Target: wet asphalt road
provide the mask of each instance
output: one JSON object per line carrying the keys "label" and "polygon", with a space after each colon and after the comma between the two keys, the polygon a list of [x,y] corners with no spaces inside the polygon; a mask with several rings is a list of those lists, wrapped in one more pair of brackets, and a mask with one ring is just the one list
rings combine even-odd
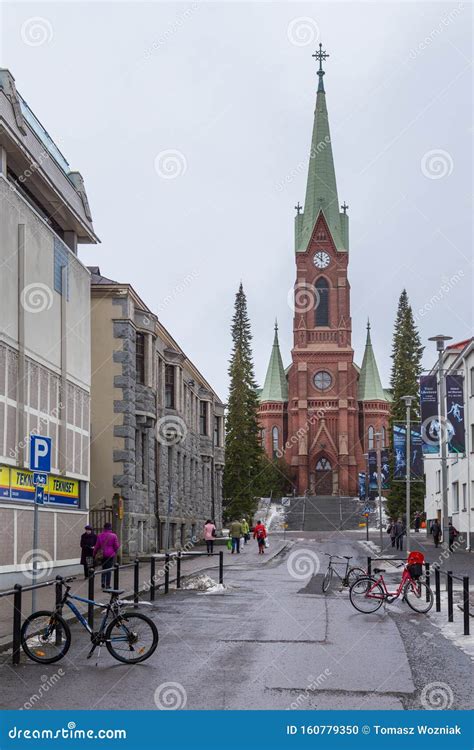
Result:
{"label": "wet asphalt road", "polygon": [[[191,591],[174,591],[166,597],[160,596],[153,608],[143,609],[154,618],[160,633],[160,645],[151,659],[142,665],[130,666],[119,664],[103,649],[99,664],[85,659],[89,646],[86,632],[73,625],[73,642],[67,657],[55,665],[44,666],[25,661],[14,670],[4,657],[0,670],[0,700],[1,708],[76,709],[156,709],[161,706],[195,709],[421,709],[440,699],[445,708],[469,709],[473,663],[463,651],[442,636],[430,617],[412,612],[405,603],[398,602],[370,615],[359,614],[351,607],[346,589],[340,593],[337,586],[325,597],[319,586],[327,561],[323,552],[354,556],[354,564],[366,565],[367,554],[358,532],[296,532],[287,535],[287,546],[273,559],[259,558],[253,545],[247,547],[239,558],[226,556],[225,581],[230,587],[225,594],[210,595]],[[272,536],[273,552],[282,534]],[[46,690],[39,687],[47,682],[54,683]],[[463,620],[458,612],[459,633]],[[431,687],[433,683],[443,683],[439,689]]]}

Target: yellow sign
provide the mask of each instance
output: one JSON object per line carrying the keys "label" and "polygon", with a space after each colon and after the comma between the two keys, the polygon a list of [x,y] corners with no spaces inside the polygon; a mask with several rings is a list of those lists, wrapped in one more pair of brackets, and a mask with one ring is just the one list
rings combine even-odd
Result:
{"label": "yellow sign", "polygon": [[65,499],[70,502],[79,498],[79,483],[77,480],[54,476],[49,476],[47,488],[50,502],[60,502]]}
{"label": "yellow sign", "polygon": [[11,499],[19,499],[34,500],[35,490],[33,480],[33,473],[27,470],[11,468],[10,475]]}
{"label": "yellow sign", "polygon": [[5,466],[0,466],[0,497],[10,497],[10,468]]}
{"label": "yellow sign", "polygon": [[[25,469],[18,469],[4,466],[0,466],[0,498],[7,498],[34,501],[35,493],[35,487],[33,481],[33,472]],[[44,490],[44,495],[45,503],[79,506],[80,487],[78,480],[59,476],[49,475],[47,484]]]}

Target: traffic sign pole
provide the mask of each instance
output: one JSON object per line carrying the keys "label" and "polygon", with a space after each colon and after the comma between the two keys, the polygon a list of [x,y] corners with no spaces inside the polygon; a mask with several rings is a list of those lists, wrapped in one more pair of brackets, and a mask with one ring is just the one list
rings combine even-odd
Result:
{"label": "traffic sign pole", "polygon": [[[39,505],[44,503],[44,487],[47,483],[47,477],[51,469],[52,439],[48,437],[32,434],[30,437],[30,468],[34,473],[35,496],[34,503],[33,532],[33,561],[32,582],[33,586],[36,584],[38,572],[38,560],[37,555],[39,540]],[[32,588],[32,611],[36,611],[36,589]]]}

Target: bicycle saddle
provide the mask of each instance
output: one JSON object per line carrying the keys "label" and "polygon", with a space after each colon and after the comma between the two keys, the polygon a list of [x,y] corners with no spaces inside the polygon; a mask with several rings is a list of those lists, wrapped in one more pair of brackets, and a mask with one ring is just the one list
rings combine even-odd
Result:
{"label": "bicycle saddle", "polygon": [[384,569],[374,568],[373,571],[373,573],[383,573],[387,571]]}
{"label": "bicycle saddle", "polygon": [[107,588],[108,589],[103,589],[103,592],[106,593],[118,595],[122,594],[126,590],[122,590]]}

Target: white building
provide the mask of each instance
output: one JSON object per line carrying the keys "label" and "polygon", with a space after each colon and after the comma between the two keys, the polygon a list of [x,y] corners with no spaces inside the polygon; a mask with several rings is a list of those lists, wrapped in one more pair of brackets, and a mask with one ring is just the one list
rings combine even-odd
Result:
{"label": "white building", "polygon": [[0,526],[2,533],[0,552],[0,574],[17,572],[31,568],[34,489],[29,464],[29,434],[36,433],[51,436],[53,450],[52,471],[45,494],[45,503],[40,512],[39,559],[44,561],[44,568],[76,562],[79,555],[79,538],[87,517],[89,476],[90,328],[90,273],[77,257],[77,243],[94,243],[98,241],[93,229],[89,207],[81,174],[72,171],[56,145],[16,90],[13,77],[8,70],[0,69]]}
{"label": "white building", "polygon": [[[474,502],[474,338],[450,345],[446,349],[444,355],[444,367],[446,374],[455,374],[464,375],[464,414],[466,449],[464,454],[448,456],[448,509],[449,517],[455,528],[465,536],[467,548],[471,549],[474,543],[473,532]],[[438,455],[426,456],[424,463],[426,483],[425,511],[428,522],[435,518],[441,519],[442,498],[441,493],[441,463]],[[433,373],[437,372],[435,367]]]}

